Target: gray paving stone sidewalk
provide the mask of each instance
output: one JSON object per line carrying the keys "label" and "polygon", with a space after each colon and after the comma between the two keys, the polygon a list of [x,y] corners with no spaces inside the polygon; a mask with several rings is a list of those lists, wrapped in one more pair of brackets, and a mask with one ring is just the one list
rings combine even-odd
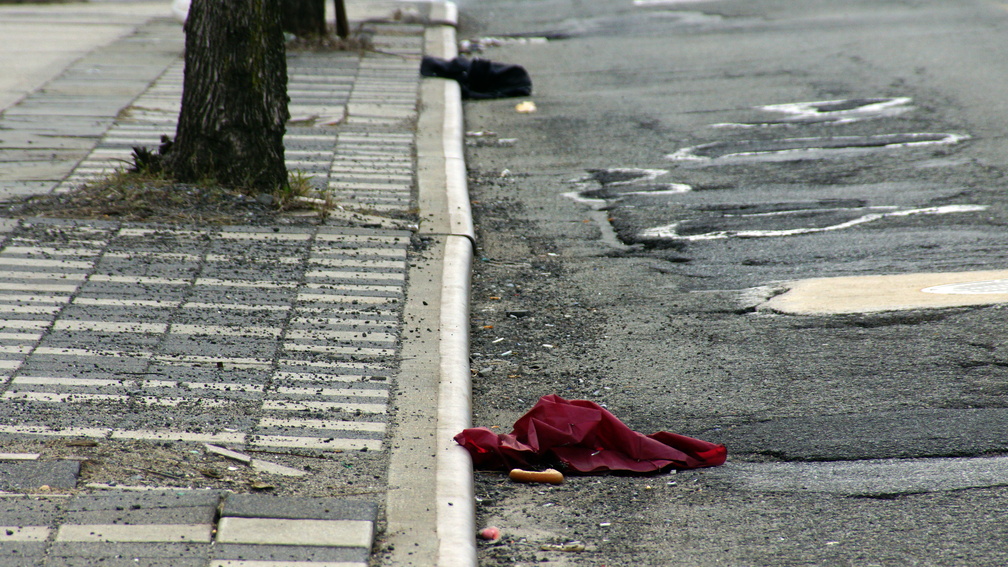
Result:
{"label": "gray paving stone sidewalk", "polygon": [[362,565],[367,563],[376,508],[372,503],[233,494],[212,490],[174,491],[102,494],[88,497],[42,499],[23,496],[0,499],[0,560],[4,566],[42,565],[65,567],[94,565],[203,566]]}
{"label": "gray paving stone sidewalk", "polygon": [[[376,52],[299,52],[288,55],[292,120],[285,140],[288,169],[304,174],[343,208],[326,223],[270,226],[196,226],[59,219],[0,219],[0,565],[148,565],[195,566],[366,565],[376,529],[387,461],[390,393],[394,389],[408,261],[416,242],[404,219],[415,209],[415,131],[423,25],[373,24]],[[182,31],[174,22],[157,20],[75,62],[56,78],[0,114],[0,200],[69,189],[124,166],[135,146],[157,146],[162,134],[174,134],[182,83]],[[211,478],[137,469],[129,482],[84,485],[78,476],[88,457],[33,456],[17,449],[67,439],[98,443],[143,443],[177,453],[208,453],[239,466],[259,466],[266,490],[326,468],[308,465],[338,454],[343,466],[369,476],[361,495],[305,498],[205,487]]]}

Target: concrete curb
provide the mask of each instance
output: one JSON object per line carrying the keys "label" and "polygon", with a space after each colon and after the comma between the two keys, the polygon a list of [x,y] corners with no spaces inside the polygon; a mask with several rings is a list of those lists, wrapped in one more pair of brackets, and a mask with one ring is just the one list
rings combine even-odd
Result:
{"label": "concrete curb", "polygon": [[[436,79],[424,79],[422,89],[433,103],[429,111],[441,110],[440,119],[428,126],[441,129],[434,147],[418,148],[418,170],[428,171],[444,182],[444,201],[439,204],[440,213],[422,221],[429,221],[420,232],[445,236],[440,316],[438,416],[436,429],[437,565],[447,567],[475,566],[477,562],[475,540],[475,504],[472,463],[468,453],[454,442],[453,436],[471,425],[471,389],[469,363],[469,308],[470,282],[475,235],[466,180],[463,143],[464,130],[460,88],[456,82]],[[447,59],[458,56],[454,26],[457,22],[457,6],[450,1],[432,5],[430,20],[445,24],[432,29],[428,37],[426,54]]]}
{"label": "concrete curb", "polygon": [[437,434],[437,527],[439,544],[437,565],[445,567],[476,565],[475,529],[475,501],[472,464],[469,454],[453,440],[454,435],[469,427],[471,419],[471,388],[468,356],[469,352],[469,293],[473,251],[471,241],[466,237],[450,236],[446,242],[443,278],[440,341],[440,379]]}

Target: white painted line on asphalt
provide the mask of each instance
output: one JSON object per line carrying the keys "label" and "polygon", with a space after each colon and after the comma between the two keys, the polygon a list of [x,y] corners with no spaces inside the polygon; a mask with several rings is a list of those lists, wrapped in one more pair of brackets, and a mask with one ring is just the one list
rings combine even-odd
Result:
{"label": "white painted line on asphalt", "polygon": [[759,109],[772,112],[778,112],[790,115],[797,119],[824,117],[834,117],[843,122],[865,117],[888,116],[893,116],[905,113],[913,109],[910,105],[912,100],[909,96],[876,99],[857,106],[847,107],[837,110],[823,110],[824,107],[839,106],[855,101],[841,100],[828,100],[767,105],[758,107]]}
{"label": "white painted line on asphalt", "polygon": [[[854,155],[888,149],[937,145],[953,145],[971,138],[967,135],[944,133],[939,134],[923,133],[887,134],[861,137],[857,136],[840,136],[809,138],[787,138],[765,142],[767,149],[759,149],[758,145],[751,141],[734,143],[740,150],[732,152],[727,152],[713,157],[701,155],[706,149],[731,147],[733,143],[716,142],[683,148],[665,156],[668,160],[701,163],[706,163],[750,161],[786,161],[824,157],[836,154]],[[747,150],[741,149],[746,144],[753,145],[754,149]],[[866,139],[871,139],[872,143],[865,143]],[[911,138],[919,138],[915,142]]]}
{"label": "white painted line on asphalt", "polygon": [[1008,279],[998,279],[996,280],[991,280],[950,284],[928,287],[920,290],[925,293],[963,295],[970,295],[979,294],[983,295],[994,294],[1008,294]]}
{"label": "white painted line on asphalt", "polygon": [[[869,213],[848,221],[827,226],[774,230],[750,230],[716,231],[698,234],[683,235],[678,232],[685,221],[679,221],[666,225],[647,229],[638,233],[640,238],[647,238],[690,241],[699,241],[732,238],[760,238],[783,237],[828,232],[850,228],[855,226],[888,218],[902,217],[916,215],[935,215],[977,212],[987,210],[986,205],[947,205],[943,206],[898,210],[881,213]],[[811,210],[793,211],[794,214],[808,214]],[[791,212],[777,212],[771,214],[782,215]]]}

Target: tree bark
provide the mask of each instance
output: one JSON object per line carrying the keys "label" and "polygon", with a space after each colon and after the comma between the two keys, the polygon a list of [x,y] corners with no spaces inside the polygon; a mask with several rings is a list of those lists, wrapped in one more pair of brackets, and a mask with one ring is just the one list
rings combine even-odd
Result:
{"label": "tree bark", "polygon": [[349,35],[349,24],[346,12],[344,0],[334,0],[336,31],[339,38],[346,39]]}
{"label": "tree bark", "polygon": [[185,182],[214,181],[228,187],[272,191],[287,184],[283,139],[289,114],[288,108],[286,56],[279,3],[274,0],[193,0],[186,25],[186,52],[182,105],[174,142],[164,155],[164,168],[177,179]]}
{"label": "tree bark", "polygon": [[282,21],[284,30],[301,37],[308,36],[324,36],[326,32],[325,7],[325,0],[282,0],[281,4],[283,11]]}

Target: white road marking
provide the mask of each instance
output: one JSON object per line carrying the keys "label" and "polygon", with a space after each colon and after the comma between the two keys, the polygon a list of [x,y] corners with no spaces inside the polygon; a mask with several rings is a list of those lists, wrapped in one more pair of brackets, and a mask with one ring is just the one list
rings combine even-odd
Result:
{"label": "white road marking", "polygon": [[998,279],[995,280],[950,284],[928,287],[920,290],[925,293],[961,295],[988,294],[1008,294],[1008,279]]}
{"label": "white road marking", "polygon": [[[754,230],[716,231],[692,235],[680,235],[677,230],[686,220],[644,230],[637,235],[642,238],[695,241],[712,240],[730,238],[757,238],[780,237],[836,231],[887,218],[917,215],[934,215],[985,211],[988,206],[978,205],[948,205],[944,206],[899,210],[881,213],[869,213],[848,221],[829,226],[774,230]],[[809,214],[809,210],[791,211],[795,214]],[[783,214],[788,212],[774,213]]]}
{"label": "white road marking", "polygon": [[[915,133],[872,136],[877,142],[872,145],[857,144],[866,137],[858,136],[816,137],[810,138],[787,138],[774,141],[784,146],[788,145],[795,146],[775,149],[730,152],[716,157],[703,156],[697,153],[710,148],[722,147],[729,144],[717,142],[683,148],[665,156],[668,160],[702,163],[716,162],[749,161],[785,161],[826,157],[833,154],[842,154],[861,153],[889,149],[934,145],[951,145],[970,139],[968,135],[946,133],[942,134]],[[907,137],[920,139],[906,141]],[[850,144],[840,146],[837,142]],[[892,142],[884,142],[889,138]]]}

